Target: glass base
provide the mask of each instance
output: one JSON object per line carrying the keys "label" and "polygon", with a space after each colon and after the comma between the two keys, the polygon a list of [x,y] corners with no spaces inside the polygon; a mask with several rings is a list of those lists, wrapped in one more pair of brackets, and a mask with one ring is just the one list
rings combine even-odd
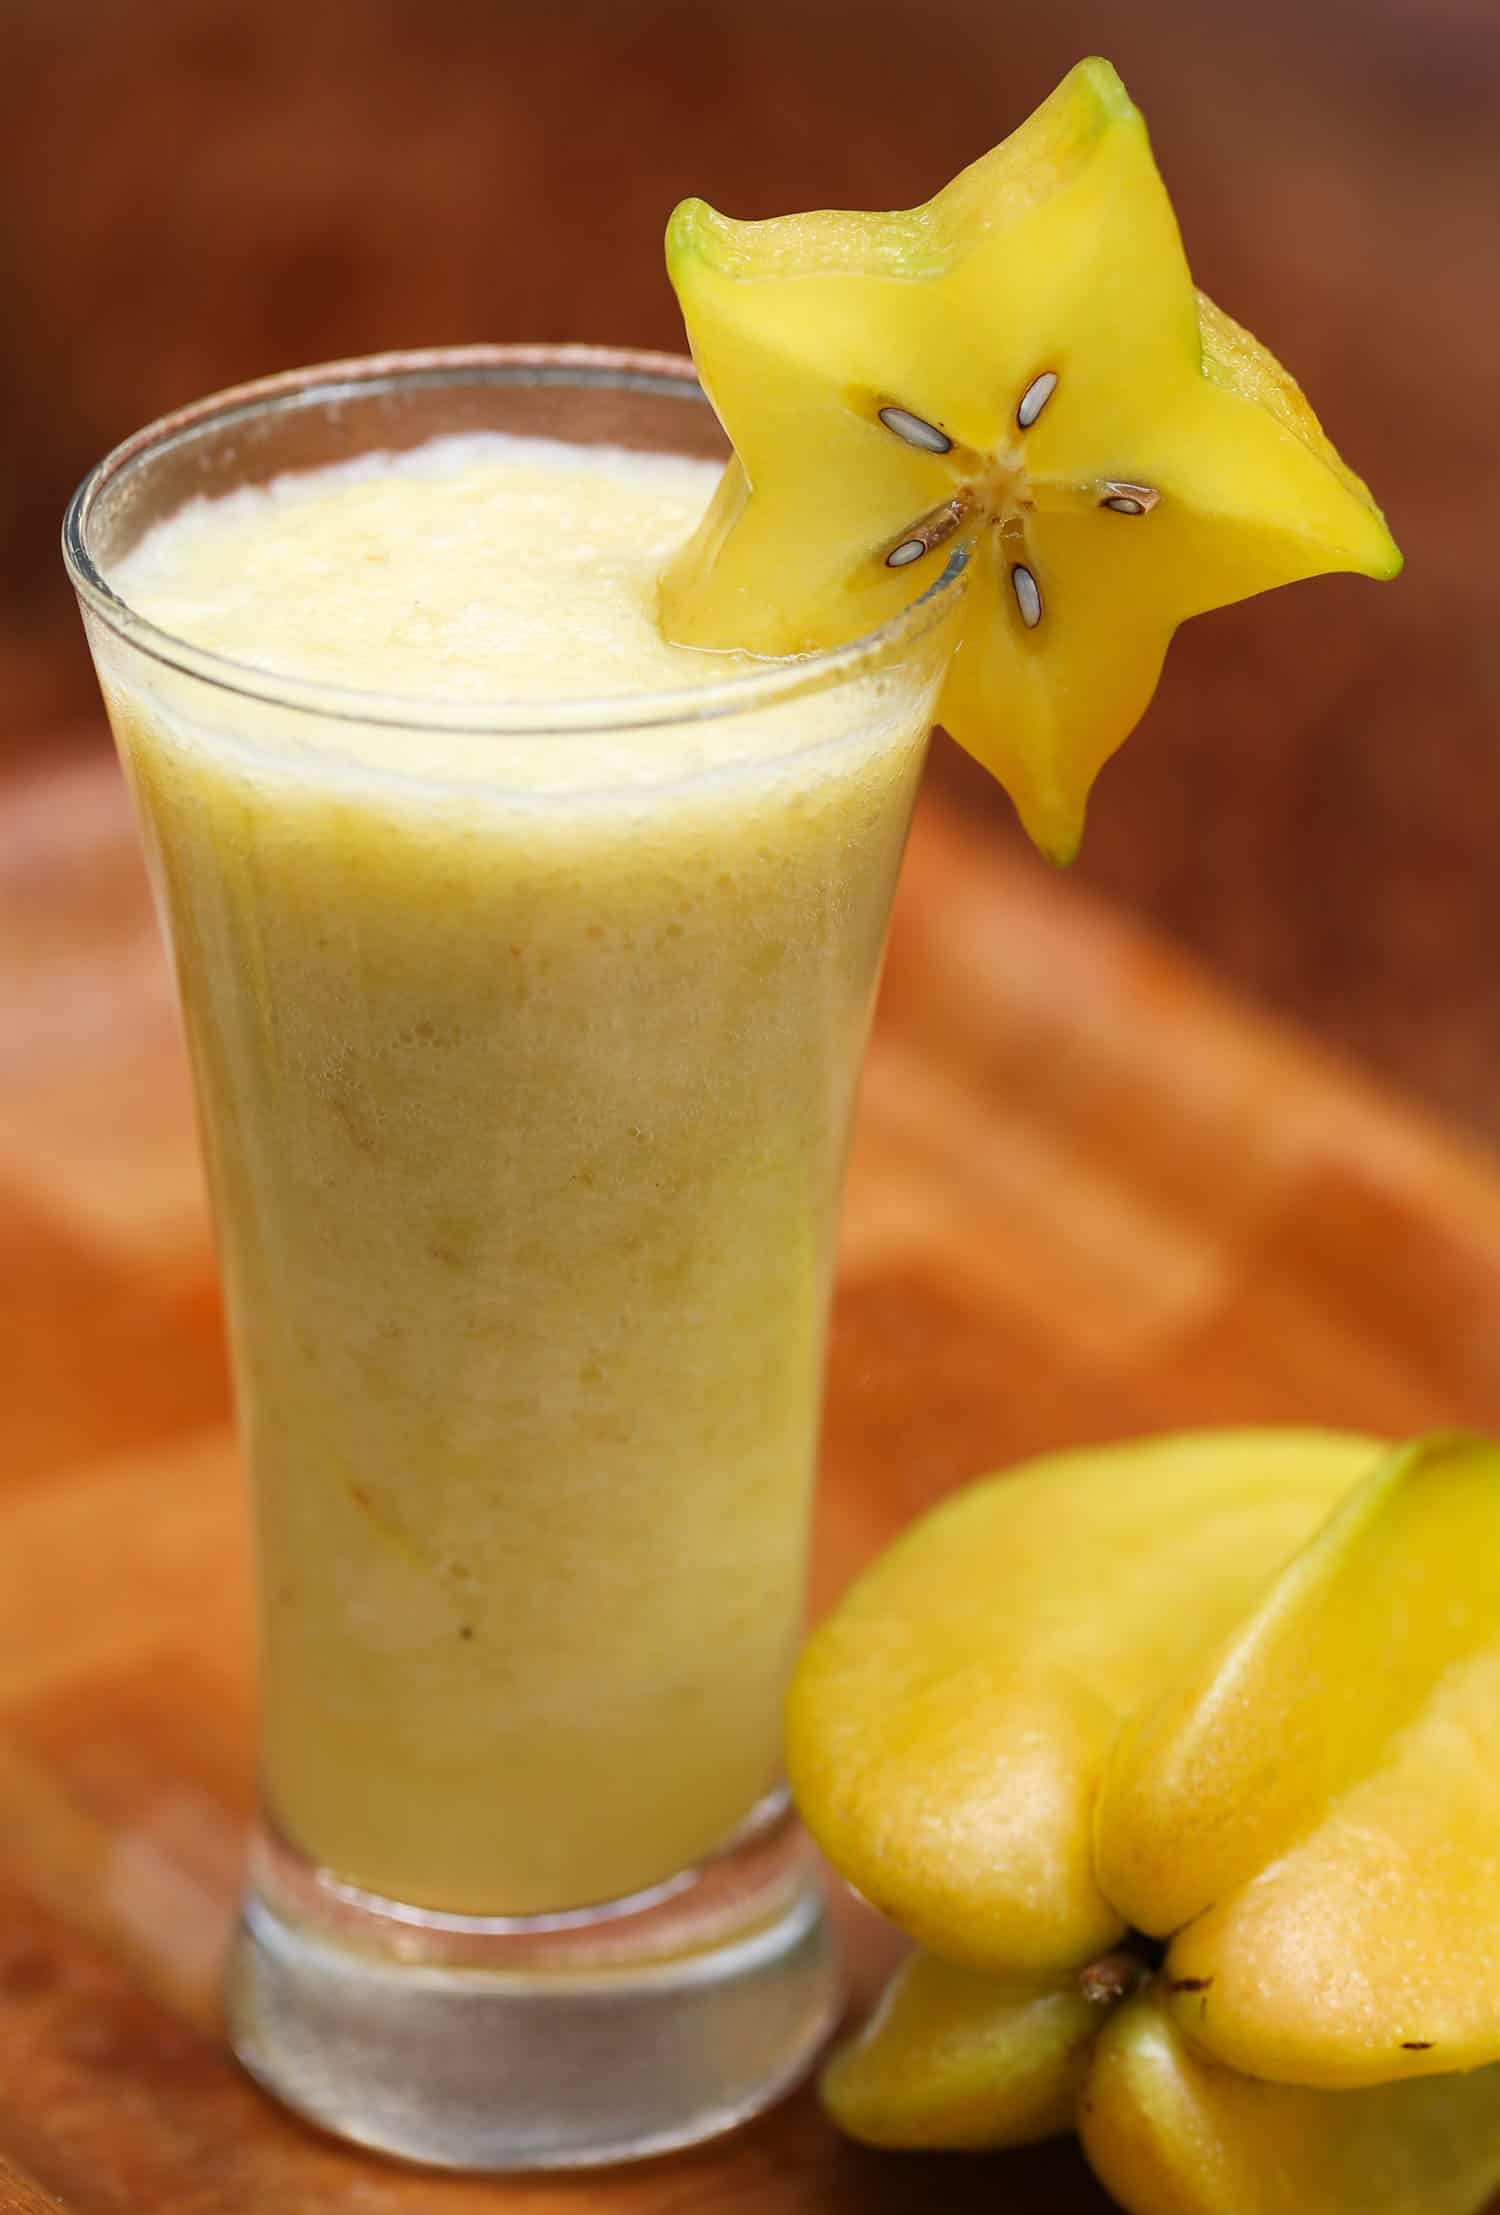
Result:
{"label": "glass base", "polygon": [[239,2059],[263,2086],[300,2115],[347,2140],[422,2164],[479,2172],[591,2166],[655,2155],[725,2132],[785,2094],[809,2069],[837,2014],[838,1984],[813,1852],[780,1792],[763,1803],[719,1856],[649,1892],[586,1910],[516,1919],[436,1914],[358,1892],[317,1869],[281,1840],[263,1832],[256,1846],[229,1978],[230,2036]]}

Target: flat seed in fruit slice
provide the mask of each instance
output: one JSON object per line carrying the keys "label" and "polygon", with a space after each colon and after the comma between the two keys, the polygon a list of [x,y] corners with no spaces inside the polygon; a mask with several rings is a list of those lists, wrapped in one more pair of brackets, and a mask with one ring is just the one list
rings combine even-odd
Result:
{"label": "flat seed in fruit slice", "polygon": [[1500,2067],[1359,2091],[1331,2092],[1258,2082],[1207,2062],[1182,2039],[1157,1994],[1146,1993],[1114,2015],[1101,2032],[1080,2105],[1079,2132],[1096,2175],[1127,2215],[1481,2215],[1500,2183]]}
{"label": "flat seed in fruit slice", "polygon": [[1060,861],[1076,850],[1091,781],[1146,708],[1174,627],[1187,616],[1258,590],[1337,568],[1391,576],[1400,558],[1368,491],[1340,461],[1296,387],[1263,348],[1195,291],[1142,120],[1110,65],[1083,61],[1025,124],[920,208],[888,214],[829,212],[737,223],[698,201],[683,202],[668,226],[667,257],[701,378],[736,450],[718,499],[661,581],[661,619],[669,635],[690,644],[784,655],[848,641],[890,619],[930,586],[953,551],[909,553],[919,520],[950,503],[960,509],[969,575],[940,719],[1003,782],[1038,846]]}
{"label": "flat seed in fruit slice", "polygon": [[1243,1618],[1276,1573],[1381,1456],[1375,1440],[1337,1433],[1274,1429],[1188,1434],[1051,1455],[965,1489],[911,1528],[864,1574],[808,1641],[787,1706],[787,1773],[807,1825],[837,1870],[878,1909],[933,1951],[962,1965],[1011,1977],[1042,1977],[1084,1964],[1117,1941],[1125,1924],[1094,1878],[1092,1819],[1097,1784],[1122,1721]]}
{"label": "flat seed in fruit slice", "polygon": [[1174,1939],[1164,1973],[1183,2032],[1222,2063],[1259,2077],[1307,2085],[1348,2086],[1468,2069],[1500,2059],[1500,1448],[1480,1440],[1439,1436],[1398,1451],[1349,1499],[1240,1626],[1126,1726],[1107,1769],[1096,1818],[1096,1866],[1104,1893],[1137,1928]]}
{"label": "flat seed in fruit slice", "polygon": [[893,2148],[983,2150],[1036,2143],[1071,2130],[1092,2040],[1104,2017],[1083,1996],[1076,1975],[1042,1982],[988,1978],[917,1951],[901,1966],[866,2025],[827,2062],[819,2085],[828,2114],[847,2134],[868,2144]]}

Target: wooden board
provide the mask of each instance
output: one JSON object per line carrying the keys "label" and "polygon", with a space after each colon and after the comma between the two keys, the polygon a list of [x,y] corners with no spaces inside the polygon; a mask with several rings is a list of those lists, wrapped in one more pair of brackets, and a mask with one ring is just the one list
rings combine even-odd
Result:
{"label": "wooden board", "polygon": [[[447,2210],[871,2212],[1006,2206],[1021,2215],[1097,2215],[1106,2205],[1067,2146],[994,2163],[869,2156],[834,2139],[807,2094],[718,2147],[613,2177],[487,2185],[418,2176],[332,2146],[284,2118],[241,2078],[221,2047],[216,1992],[251,1793],[252,1696],[243,1533],[202,1197],[170,1000],[122,793],[109,763],[83,756],[0,790],[0,1725],[0,2215],[444,2215]],[[921,810],[905,876],[852,1167],[833,1348],[815,1595],[821,1605],[897,1526],[963,1478],[1036,1447],[1180,1423],[1306,1417],[1406,1431],[1449,1422],[1500,1425],[1500,1177],[1492,1165],[1226,997],[1178,956],[1029,861],[1003,855],[933,799]],[[841,1905],[854,1990],[866,1998],[893,1955],[889,1937]]]}

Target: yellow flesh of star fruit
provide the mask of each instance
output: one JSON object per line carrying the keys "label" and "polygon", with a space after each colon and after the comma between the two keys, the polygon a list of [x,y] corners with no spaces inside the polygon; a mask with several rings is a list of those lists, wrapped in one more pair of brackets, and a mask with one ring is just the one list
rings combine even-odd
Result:
{"label": "yellow flesh of star fruit", "polygon": [[700,529],[663,576],[659,611],[668,636],[698,646],[786,656],[852,640],[887,622],[935,582],[958,548],[968,553],[956,642],[939,711],[943,723],[1005,785],[1036,844],[1055,860],[1072,858],[1093,779],[1147,707],[1173,630],[1185,617],[1273,586],[1337,569],[1393,576],[1401,559],[1366,488],[1340,461],[1293,381],[1256,341],[1195,291],[1141,117],[1107,62],[1081,62],[1028,122],[919,209],[888,214],[829,212],[737,223],[698,201],[683,202],[670,222],[666,252],[700,376],[736,452]]}

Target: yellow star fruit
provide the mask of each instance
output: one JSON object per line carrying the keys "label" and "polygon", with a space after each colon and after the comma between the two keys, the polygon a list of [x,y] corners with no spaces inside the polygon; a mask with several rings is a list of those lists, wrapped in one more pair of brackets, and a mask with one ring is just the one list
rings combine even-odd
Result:
{"label": "yellow star fruit", "polygon": [[1500,2177],[1500,2066],[1359,2091],[1330,2092],[1262,2082],[1206,2062],[1176,2030],[1158,1994],[1146,1994],[1108,2020],[1097,2041],[1077,2119],[1080,2138],[1095,2174],[1128,2215],[1475,2215],[1488,2206]]}
{"label": "yellow star fruit", "polygon": [[1091,782],[1146,709],[1174,629],[1186,617],[1270,587],[1336,569],[1394,576],[1401,559],[1368,490],[1341,462],[1296,386],[1267,351],[1195,290],[1142,119],[1107,61],[1082,61],[1024,125],[920,208],[892,213],[828,212],[738,223],[691,199],[672,215],[666,253],[701,379],[736,451],[700,529],[663,576],[659,608],[667,635],[695,645],[785,656],[855,639],[897,614],[958,556],[967,575],[940,720],[1005,785],[1036,844],[1060,862],[1076,851]]}
{"label": "yellow star fruit", "polygon": [[978,2150],[1044,2141],[1071,2129],[1100,2018],[1075,1979],[1021,1980],[985,1976],[917,1950],[902,1965],[865,2028],[834,2055],[824,2073],[821,2090],[828,2109],[845,2131],[867,2143],[899,2148]]}
{"label": "yellow star fruit", "polygon": [[1400,1452],[1336,1515],[1236,1630],[1129,1721],[1113,1748],[1096,1811],[1095,1869],[1101,1886],[1127,1922],[1172,1941],[1164,1972],[1186,2032],[1214,2058],[1257,2075],[1305,2085],[1351,2086],[1471,2068],[1500,2059],[1500,1450],[1466,1438],[1434,1438]]}
{"label": "yellow star fruit", "polygon": [[863,1575],[805,1646],[785,1716],[787,1775],[809,1826],[838,1870],[875,1906],[936,1954],[984,1972],[1041,1976],[1081,1966],[1123,1936],[1128,1921],[1100,1888],[1093,1861],[1093,1805],[1111,1748],[1128,1717],[1245,1614],[1272,1576],[1374,1462],[1377,1442],[1323,1431],[1253,1431],[1175,1436],[1051,1455],[964,1490],[912,1527]]}
{"label": "yellow star fruit", "polygon": [[1265,1430],[1176,1437],[1047,1458],[967,1489],[911,1529],[855,1586],[809,1643],[789,1698],[790,1775],[807,1823],[844,1876],[920,1942],[879,2011],[826,2070],[823,2097],[841,2126],[876,2145],[1007,2146],[1075,2125],[1101,2180],[1134,2215],[1478,2215],[1500,2178],[1500,1447],[1443,1435],[1383,1455],[1367,1438]]}

